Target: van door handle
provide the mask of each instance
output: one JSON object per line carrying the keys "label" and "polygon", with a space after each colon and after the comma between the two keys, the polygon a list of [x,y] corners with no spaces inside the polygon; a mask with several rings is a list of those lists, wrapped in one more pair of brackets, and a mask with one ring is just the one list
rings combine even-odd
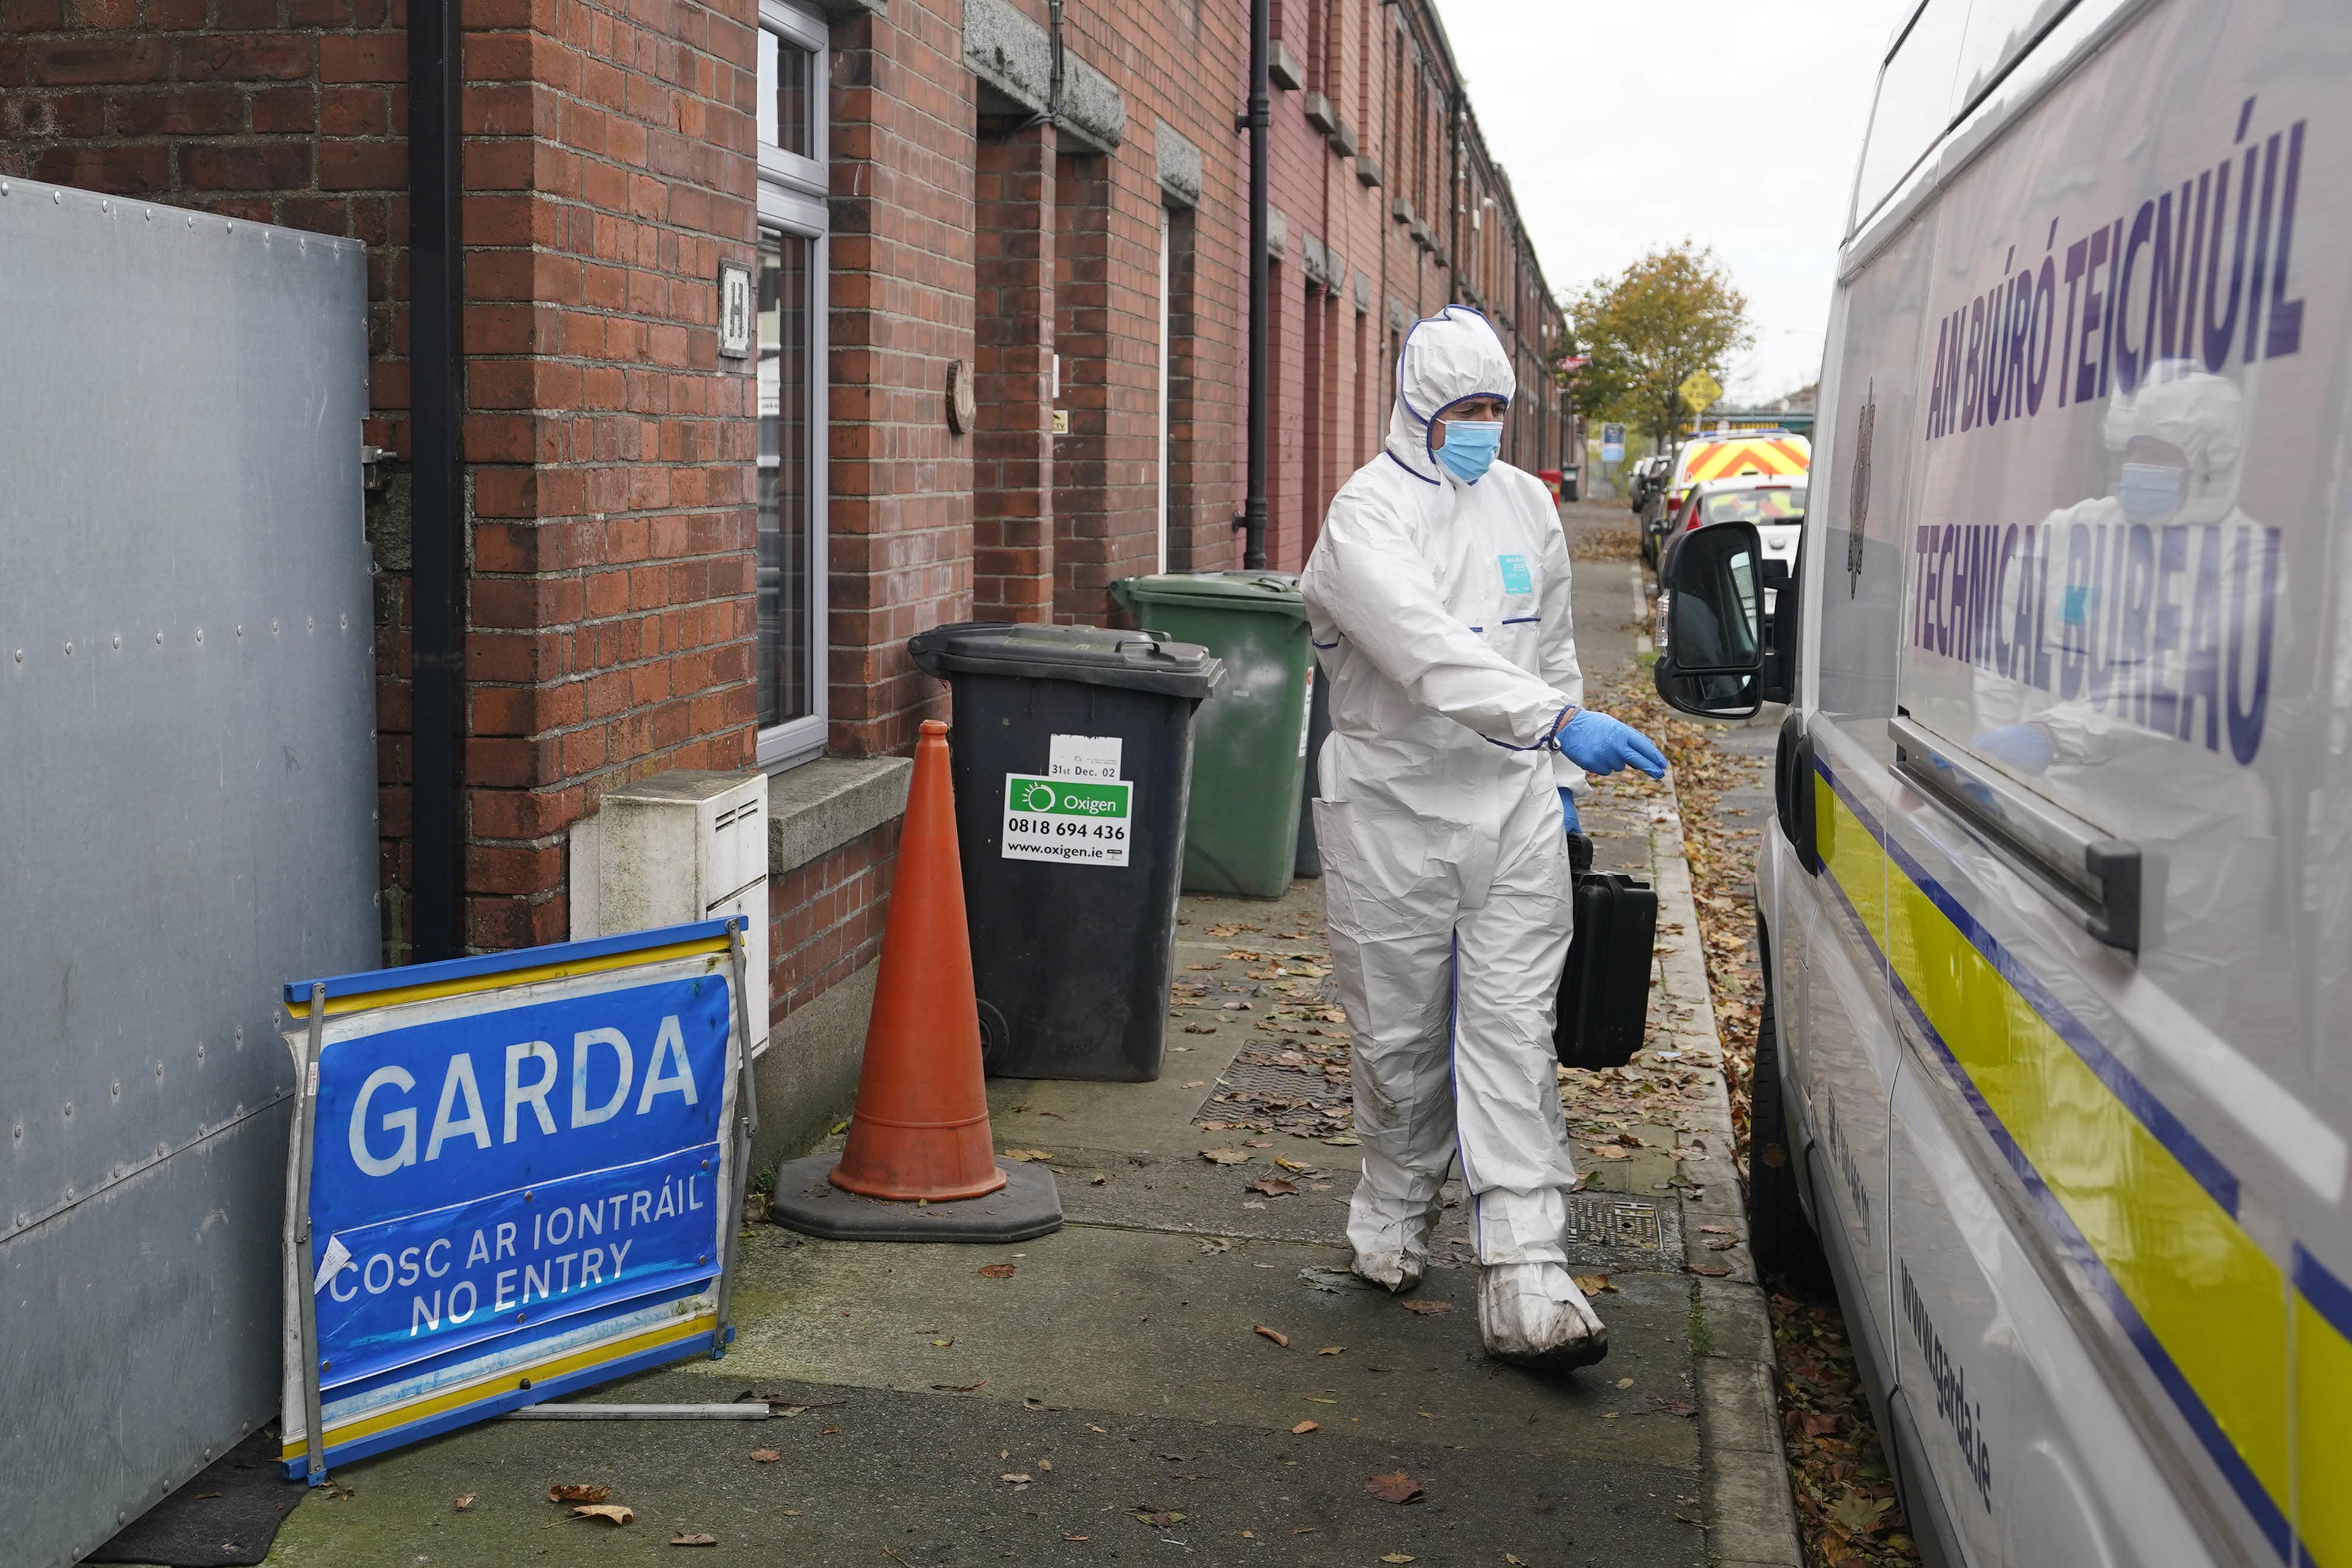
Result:
{"label": "van door handle", "polygon": [[1976,832],[2003,860],[2042,889],[2098,942],[2136,955],[2142,948],[2143,915],[2156,889],[2148,883],[2149,868],[2138,846],[2114,837],[1978,763],[1900,712],[1887,721],[1899,773],[1927,797]]}

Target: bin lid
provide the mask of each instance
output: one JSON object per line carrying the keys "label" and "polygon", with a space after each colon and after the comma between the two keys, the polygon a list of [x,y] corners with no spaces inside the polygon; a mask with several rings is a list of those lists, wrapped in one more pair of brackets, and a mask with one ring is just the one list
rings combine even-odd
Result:
{"label": "bin lid", "polygon": [[1148,574],[1118,580],[1112,584],[1113,593],[1123,602],[1183,603],[1195,607],[1214,607],[1237,610],[1262,610],[1290,615],[1304,620],[1305,611],[1298,574],[1259,570]]}
{"label": "bin lid", "polygon": [[1166,633],[1058,625],[973,622],[941,625],[909,639],[909,653],[918,666],[929,675],[976,674],[1068,681],[1160,693],[1195,700],[1206,699],[1223,674],[1222,661],[1199,646],[1170,640]]}

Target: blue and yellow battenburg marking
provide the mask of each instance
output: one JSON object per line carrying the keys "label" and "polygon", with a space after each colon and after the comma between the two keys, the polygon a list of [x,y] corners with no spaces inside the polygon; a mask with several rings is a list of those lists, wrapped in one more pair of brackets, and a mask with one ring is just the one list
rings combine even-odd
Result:
{"label": "blue and yellow battenburg marking", "polygon": [[1893,994],[1939,1058],[2051,1226],[2062,1248],[2109,1307],[2133,1345],[2281,1558],[2296,1563],[2352,1564],[2352,1489],[2344,1483],[2352,1455],[2352,1291],[2298,1244],[2284,1268],[2240,1226],[2238,1180],[2030,971],[1880,826],[1824,763],[1817,762],[1816,823],[1823,869],[1886,971]]}

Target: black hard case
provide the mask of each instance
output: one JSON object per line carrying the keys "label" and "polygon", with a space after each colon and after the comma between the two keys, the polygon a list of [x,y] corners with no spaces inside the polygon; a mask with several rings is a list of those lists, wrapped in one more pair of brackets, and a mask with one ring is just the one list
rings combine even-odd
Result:
{"label": "black hard case", "polygon": [[1642,1047],[1645,1036],[1657,917],[1658,896],[1647,882],[1624,874],[1591,871],[1591,840],[1575,834],[1571,838],[1573,935],[1559,988],[1554,1038],[1557,1059],[1566,1067],[1591,1069],[1624,1066]]}

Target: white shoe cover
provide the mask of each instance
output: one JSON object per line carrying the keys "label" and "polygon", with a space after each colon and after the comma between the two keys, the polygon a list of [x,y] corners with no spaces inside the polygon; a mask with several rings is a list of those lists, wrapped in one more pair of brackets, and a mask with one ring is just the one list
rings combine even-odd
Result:
{"label": "white shoe cover", "polygon": [[1352,1271],[1360,1278],[1393,1294],[1402,1294],[1413,1289],[1423,1279],[1425,1265],[1425,1255],[1416,1256],[1402,1250],[1384,1249],[1370,1253],[1356,1252],[1351,1264]]}
{"label": "white shoe cover", "polygon": [[1478,1308],[1481,1336],[1487,1352],[1500,1359],[1549,1370],[1565,1370],[1597,1363],[1607,1354],[1607,1331],[1566,1268],[1556,1263],[1488,1265],[1480,1269]]}

